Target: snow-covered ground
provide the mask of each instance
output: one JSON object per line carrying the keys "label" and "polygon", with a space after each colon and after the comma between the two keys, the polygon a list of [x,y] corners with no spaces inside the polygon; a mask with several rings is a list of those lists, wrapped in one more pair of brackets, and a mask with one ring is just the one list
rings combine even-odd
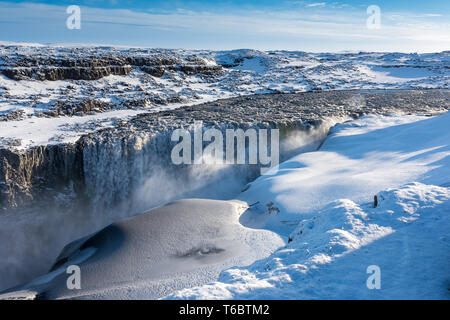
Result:
{"label": "snow-covered ground", "polygon": [[[50,298],[223,298],[227,299],[330,298],[449,298],[450,280],[450,113],[432,117],[413,115],[391,116],[371,115],[335,126],[318,151],[299,154],[280,165],[274,175],[262,176],[250,184],[233,201],[201,200],[181,200],[152,210],[148,213],[117,223],[102,231],[89,242],[89,246],[67,262],[80,264],[82,271],[82,291],[69,291],[65,286],[65,264],[2,298],[34,298],[43,294]],[[153,76],[134,66],[128,75],[110,75],[97,80],[12,80],[0,73],[0,148],[24,150],[32,146],[76,141],[81,135],[104,128],[117,126],[136,115],[219,99],[256,93],[297,92],[316,90],[365,89],[448,88],[450,77],[450,52],[423,54],[381,53],[318,53],[244,50],[220,51],[98,47],[75,48],[55,46],[2,44],[0,48],[0,71],[23,58],[84,58],[105,56],[123,59],[132,56],[173,58],[182,65],[195,60],[203,66],[222,66],[222,71],[212,74],[191,74],[168,68],[161,77]],[[49,242],[43,249],[37,241],[24,240],[32,231],[39,230],[27,216],[4,215],[5,223],[0,228],[16,231],[15,243],[5,238],[9,250],[28,262],[13,271],[25,279],[30,264],[35,264],[39,274],[47,272],[57,253],[67,243],[57,243],[45,233],[41,235]],[[49,115],[61,101],[75,105],[84,101],[103,102],[107,107],[69,115],[62,112]],[[367,269],[372,264],[381,268],[381,290],[369,290],[366,285]],[[57,210],[45,226],[66,234],[59,222],[70,223],[70,219]],[[33,241],[27,252],[16,249]],[[152,180],[152,189],[166,190]],[[363,103],[355,96],[355,106]],[[375,194],[379,205],[373,207]],[[36,262],[34,256],[46,257]]]}
{"label": "snow-covered ground", "polygon": [[[371,115],[333,127],[331,132],[318,151],[299,155],[281,164],[275,176],[262,176],[249,185],[249,189],[238,198],[251,204],[257,202],[261,210],[271,200],[280,210],[280,214],[268,216],[263,226],[282,232],[286,221],[297,221],[299,217],[308,217],[324,207],[328,203],[337,199],[347,198],[358,203],[372,201],[375,194],[381,190],[395,186],[399,186],[415,181],[438,185],[450,182],[450,143],[450,113],[438,117],[410,116],[383,116]],[[261,226],[261,219],[257,218]]]}
{"label": "snow-covered ground", "polygon": [[[234,267],[223,272],[217,282],[204,286],[179,291],[167,298],[199,299],[450,299],[450,279],[450,113],[435,117],[381,117],[369,116],[336,126],[319,151],[299,155],[280,165],[280,169],[275,176],[261,176],[238,198],[255,205],[241,217],[241,222],[248,226],[266,228],[288,238],[289,243],[270,256],[247,267]],[[367,267],[376,265],[380,268],[381,288],[369,290],[366,283],[368,276]],[[378,205],[374,208],[374,195],[377,195]]]}
{"label": "snow-covered ground", "polygon": [[[57,299],[77,298],[82,299],[153,299],[160,298],[179,289],[208,283],[216,279],[222,269],[238,265],[247,265],[270,254],[285,243],[277,234],[266,230],[246,228],[239,223],[239,217],[248,207],[244,202],[195,199],[179,200],[136,217],[113,224],[89,240],[80,254],[49,274],[39,278],[18,289],[19,293],[15,294],[0,295],[0,299],[35,293],[44,294],[46,298]],[[82,290],[67,290],[66,283],[65,267],[71,264],[78,264],[82,271]],[[80,258],[86,250],[95,251],[93,257],[84,262]]]}
{"label": "snow-covered ground", "polygon": [[[16,293],[10,293],[2,298],[28,297],[44,293],[49,298],[131,298],[148,299],[165,297],[171,299],[420,299],[449,299],[450,278],[450,113],[437,116],[367,116],[335,126],[319,150],[298,155],[281,164],[275,174],[262,176],[249,185],[234,201],[203,200],[182,200],[115,224],[101,232],[86,244],[87,248],[97,248],[92,257],[80,264],[82,272],[82,289],[74,291],[65,289],[65,276],[54,272],[23,287]],[[369,266],[379,266],[381,289],[371,289],[367,287]],[[374,206],[375,194],[378,204]]]}
{"label": "snow-covered ground", "polygon": [[[223,66],[222,72],[213,75],[189,74],[174,70],[166,70],[162,77],[154,77],[136,67],[127,75],[110,75],[97,80],[74,80],[42,81],[34,79],[15,81],[0,73],[0,121],[3,120],[0,127],[0,146],[13,146],[17,149],[48,143],[71,142],[81,135],[101,128],[114,126],[138,113],[151,112],[241,95],[276,92],[301,92],[313,90],[371,89],[394,88],[400,89],[413,88],[448,88],[450,77],[450,52],[422,54],[388,53],[320,53],[244,50],[222,51],[149,49],[104,47],[94,47],[76,48],[56,46],[16,45],[0,45],[0,71],[24,59],[83,59],[97,57],[127,58],[131,56],[146,57],[168,57],[184,63],[198,61],[205,66]],[[49,117],[45,114],[62,102],[76,104],[87,100],[107,104],[107,110],[98,110],[70,116],[62,114]]]}

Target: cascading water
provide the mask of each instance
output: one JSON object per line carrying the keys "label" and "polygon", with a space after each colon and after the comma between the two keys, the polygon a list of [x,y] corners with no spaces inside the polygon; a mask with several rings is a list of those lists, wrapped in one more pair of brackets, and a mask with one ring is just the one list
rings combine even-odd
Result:
{"label": "cascading water", "polygon": [[83,136],[75,143],[32,147],[22,153],[7,149],[0,149],[0,244],[0,256],[8,258],[0,260],[0,290],[20,284],[49,271],[66,244],[95,232],[115,221],[132,216],[175,199],[191,197],[214,198],[233,198],[248,182],[257,177],[260,171],[259,165],[174,165],[170,159],[171,143],[171,133],[178,128],[188,128],[195,121],[203,121],[207,127],[215,127],[223,132],[225,123],[231,128],[280,128],[280,161],[299,153],[316,149],[334,123],[372,113],[384,114],[397,112],[421,114],[431,114],[445,111],[448,104],[448,93],[440,90],[398,90],[378,92],[358,92],[350,90],[250,96],[216,101],[212,103],[140,115],[126,123]]}
{"label": "cascading water", "polygon": [[[177,166],[171,163],[170,155],[173,144],[170,131],[156,134],[141,132],[125,137],[106,132],[84,140],[82,144],[82,167],[84,179],[84,192],[71,192],[71,198],[66,195],[58,198],[64,200],[64,206],[51,205],[45,210],[31,210],[27,215],[32,219],[25,219],[15,223],[16,245],[2,250],[1,255],[10,257],[7,268],[0,266],[3,270],[0,282],[0,290],[25,282],[48,271],[55,262],[66,244],[95,232],[115,221],[132,216],[176,199],[187,198],[231,199],[238,194],[246,184],[256,178],[260,173],[260,165],[228,165],[206,164]],[[284,128],[280,137],[280,161],[284,160],[294,154],[314,150],[326,136],[328,130],[338,120],[328,120],[308,126],[301,125]],[[1,235],[5,237],[11,236],[7,229]],[[16,236],[23,233],[24,237]],[[225,127],[220,129],[224,132]]]}

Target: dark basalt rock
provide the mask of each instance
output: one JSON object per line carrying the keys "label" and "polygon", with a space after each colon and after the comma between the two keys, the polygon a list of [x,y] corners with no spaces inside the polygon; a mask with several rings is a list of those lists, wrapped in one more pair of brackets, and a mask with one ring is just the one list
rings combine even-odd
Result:
{"label": "dark basalt rock", "polygon": [[147,57],[141,56],[128,56],[125,60],[128,64],[141,67],[142,66],[164,66],[175,65],[183,63],[180,59],[174,57],[166,56]]}
{"label": "dark basalt rock", "polygon": [[0,114],[0,121],[4,121],[19,120],[23,119],[25,116],[25,112],[22,110],[15,110],[5,114]]}
{"label": "dark basalt rock", "polygon": [[32,76],[32,72],[31,68],[23,68],[17,69],[10,68],[6,69],[3,69],[2,72],[5,76],[13,80],[23,80],[30,79]]}
{"label": "dark basalt rock", "polygon": [[141,66],[140,69],[145,72],[155,77],[162,77],[164,74],[165,70],[163,66]]}
{"label": "dark basalt rock", "polygon": [[[136,161],[135,156],[142,157],[143,162],[153,163],[170,157],[170,134],[173,129],[190,127],[196,121],[203,121],[204,126],[243,128],[256,127],[279,127],[281,132],[306,129],[311,126],[320,125],[322,120],[331,117],[357,117],[368,114],[388,114],[399,112],[410,114],[433,114],[450,109],[449,99],[450,90],[442,90],[390,90],[368,91],[331,91],[290,94],[270,94],[238,97],[170,110],[139,115],[115,128],[105,129],[83,136],[75,143],[34,147],[25,151],[15,151],[13,146],[0,148],[0,211],[46,201],[60,191],[73,185],[78,198],[83,196],[87,187],[86,174],[90,176],[91,181],[102,181],[104,185],[106,178],[100,175],[110,175],[107,163],[114,165],[122,164],[128,169],[116,172],[130,183],[126,183],[130,190],[120,189],[120,180],[114,180],[106,192],[112,199],[126,197],[132,192],[133,180],[138,176],[125,172],[131,168],[126,164]],[[98,101],[87,100],[71,109],[86,111],[101,107]],[[141,147],[135,147],[137,137],[147,141],[141,154]],[[85,164],[89,157],[88,164],[105,166],[105,170],[94,170]],[[88,197],[95,197],[99,190],[92,189]],[[355,97],[364,102],[355,104],[352,99]],[[101,196],[102,201],[110,202]],[[70,111],[62,106],[61,110]]]}
{"label": "dark basalt rock", "polygon": [[112,109],[112,105],[104,102],[103,101],[86,99],[79,102],[70,102],[66,101],[60,102],[51,110],[44,114],[51,116],[57,116],[62,114],[70,116],[92,112],[103,112]]}
{"label": "dark basalt rock", "polygon": [[113,75],[126,75],[130,73],[132,69],[131,66],[118,66],[96,67],[61,67],[46,66],[42,67],[29,67],[11,68],[2,70],[2,73],[9,78],[15,80],[35,79],[40,81],[47,80],[53,81],[60,80],[97,80],[106,76]]}
{"label": "dark basalt rock", "polygon": [[5,149],[0,149],[0,209],[19,207],[28,204],[34,200],[38,200],[42,201],[50,199],[55,196],[56,190],[61,190],[68,186],[69,182],[73,183],[74,190],[78,190],[83,180],[83,169],[81,145],[77,144],[64,144],[62,145],[56,145],[40,146],[32,148],[23,153],[18,153]]}
{"label": "dark basalt rock", "polygon": [[220,73],[222,70],[222,66],[216,65],[209,66],[207,65],[181,65],[171,69],[176,71],[180,71],[188,75],[198,74],[207,75],[214,75]]}
{"label": "dark basalt rock", "polygon": [[23,57],[16,60],[11,64],[6,63],[1,72],[7,77],[13,80],[25,80],[29,79],[54,81],[59,80],[97,80],[110,75],[128,75],[133,69],[133,67],[138,67],[143,71],[155,77],[162,77],[166,69],[182,72],[189,75],[199,74],[200,75],[213,75],[217,74],[222,70],[222,66],[209,66],[201,59],[197,57],[189,57],[186,62],[178,58],[162,55],[160,56],[134,56],[118,57],[104,56],[99,58],[95,57],[89,57],[77,59],[69,58],[59,59],[55,57]]}

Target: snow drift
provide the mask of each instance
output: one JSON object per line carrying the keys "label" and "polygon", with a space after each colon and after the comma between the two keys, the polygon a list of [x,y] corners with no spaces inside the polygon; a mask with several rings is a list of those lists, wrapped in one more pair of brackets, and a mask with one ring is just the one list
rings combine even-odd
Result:
{"label": "snow drift", "polygon": [[[450,243],[448,232],[450,228],[450,188],[412,183],[399,188],[389,189],[378,194],[381,201],[376,209],[371,202],[359,205],[347,199],[333,201],[311,218],[302,220],[291,234],[289,244],[268,258],[259,261],[246,268],[231,268],[222,273],[219,281],[202,287],[182,290],[169,298],[196,299],[449,299],[449,277]],[[381,269],[381,290],[369,290],[366,283],[368,277],[367,268],[373,264]]]}
{"label": "snow drift", "polygon": [[[182,290],[167,297],[178,299],[449,299],[450,225],[450,113],[435,117],[391,117],[369,116],[336,126],[319,151],[300,155],[281,164],[277,175],[269,177],[261,176],[238,198],[255,205],[240,218],[243,224],[268,228],[285,237],[289,243],[269,257],[246,267],[225,270],[216,282],[200,287]],[[377,265],[381,271],[381,290],[369,290],[366,285],[367,267]],[[374,195],[379,203],[374,208]]]}
{"label": "snow drift", "polygon": [[[448,250],[445,233],[440,232],[449,228],[444,216],[448,206],[446,195],[449,181],[449,148],[450,134],[448,128],[450,113],[435,117],[417,116],[368,116],[336,126],[318,151],[298,155],[281,164],[276,176],[263,176],[247,186],[246,191],[237,197],[252,207],[241,216],[235,215],[231,217],[247,227],[269,229],[271,237],[277,234],[276,239],[292,240],[287,250],[298,243],[294,230],[320,213],[327,212],[324,216],[336,216],[341,218],[320,223],[312,241],[331,251],[318,253],[314,259],[317,266],[326,268],[333,260],[339,260],[350,252],[357,254],[373,246],[379,250],[377,244],[384,239],[395,239],[392,250],[398,256],[409,254],[393,236],[399,234],[397,221],[390,221],[387,214],[380,215],[380,221],[374,218],[374,230],[364,217],[372,215],[371,207],[374,195],[385,189],[398,188],[415,180],[424,184],[442,185],[430,191],[421,184],[406,186],[411,194],[423,192],[436,193],[436,197],[430,200],[419,198],[415,200],[401,199],[398,206],[391,205],[394,215],[402,205],[410,209],[417,201],[416,213],[427,218],[427,213],[420,213],[428,207],[435,207],[438,214],[429,221],[440,219],[441,223],[437,228],[426,219],[430,234],[435,229],[442,239],[444,247]],[[163,235],[154,230],[158,236],[149,243],[147,236],[132,219],[125,223],[130,228],[125,239],[133,239],[135,231],[137,240],[110,247],[102,241],[94,243],[116,257],[104,265],[100,263],[91,269],[91,286],[85,293],[86,297],[145,298],[161,297],[183,287],[187,288],[215,280],[221,270],[227,267],[247,264],[251,262],[222,264],[206,277],[189,277],[181,286],[167,285],[181,273],[181,278],[191,273],[183,267],[167,276],[168,282],[163,285],[155,279],[165,274],[157,273],[167,268],[151,266],[147,270],[140,251],[154,253],[150,248],[159,243],[170,243],[171,225],[168,221],[165,228],[159,221],[148,218],[155,225],[168,232]],[[273,256],[244,269],[232,269],[222,274],[220,281],[212,286],[183,291],[170,297],[207,297],[238,298],[240,293],[250,292],[247,286],[250,279],[260,279],[255,285],[265,287],[269,280],[265,278],[263,265],[273,260],[280,261],[276,254],[283,253],[283,249]],[[187,219],[193,224],[205,223],[203,233],[224,223],[208,218],[202,222],[201,216],[183,216],[183,212],[195,213],[199,211],[220,212],[229,218],[233,206],[227,202],[211,204],[201,201],[193,204],[192,210],[173,210],[174,206],[156,210],[167,210],[183,223]],[[423,246],[429,253],[425,266],[430,261],[445,259],[441,246],[434,236],[424,235]],[[203,243],[181,250],[183,256],[188,257],[204,252],[213,252],[218,256],[234,251]],[[402,297],[406,285],[411,279],[404,278],[394,290],[376,297]],[[49,297],[68,297],[64,290],[53,283],[50,287]],[[123,274],[125,286],[115,283],[108,288],[110,274]],[[346,230],[347,221],[351,221],[346,233],[338,234],[335,246],[329,238],[330,230]],[[273,265],[281,267],[307,263],[296,258],[292,261]],[[310,297],[326,297],[313,288],[319,285],[312,280]],[[262,258],[271,252],[258,248],[253,258]],[[173,255],[173,250],[161,245],[160,256]],[[263,293],[264,297],[277,298],[279,293],[270,290]],[[242,272],[250,276],[239,275],[231,280],[226,275],[230,272]],[[176,235],[190,235],[190,231],[176,228]],[[284,274],[278,281],[293,281],[290,274]],[[100,271],[110,269],[111,273],[105,277],[98,276]],[[316,247],[309,247],[307,239],[304,253],[312,252]],[[284,244],[280,241],[272,243],[272,250]],[[86,262],[87,268],[96,261],[94,257]],[[413,246],[413,251],[422,249],[416,247],[417,243],[408,240]],[[405,268],[412,268],[409,261],[405,256]],[[428,292],[438,292],[438,287],[431,287]],[[188,236],[182,240],[189,244],[192,238]],[[398,215],[408,223],[408,215]],[[258,297],[258,293],[253,292],[246,297]],[[384,201],[383,194],[379,194],[380,205]],[[414,225],[423,223],[421,219],[415,219]],[[234,257],[248,254],[233,252]],[[122,244],[128,244],[127,250],[121,249]],[[442,274],[435,279],[443,279],[447,274]],[[171,288],[167,291],[160,291],[161,287]],[[235,292],[235,286],[243,287]],[[257,239],[251,244],[258,246]],[[408,233],[416,227],[403,231]],[[388,274],[390,266],[386,261]],[[119,231],[116,239],[121,239]],[[218,287],[227,289],[221,292]],[[357,268],[363,268],[362,262]],[[258,278],[254,274],[263,275]],[[440,265],[441,270],[447,270]]]}
{"label": "snow drift", "polygon": [[46,284],[26,286],[28,290],[33,289],[44,294],[46,298],[115,299],[153,299],[162,297],[178,289],[207,283],[215,279],[224,268],[237,265],[246,265],[269,254],[285,243],[279,236],[270,231],[249,229],[239,224],[239,216],[248,206],[244,203],[239,201],[193,200],[180,200],[152,210],[136,217],[113,224],[100,232],[84,244],[84,248],[96,248],[95,254],[88,261],[79,263],[82,273],[82,289],[73,291],[66,288],[66,276],[62,275]]}

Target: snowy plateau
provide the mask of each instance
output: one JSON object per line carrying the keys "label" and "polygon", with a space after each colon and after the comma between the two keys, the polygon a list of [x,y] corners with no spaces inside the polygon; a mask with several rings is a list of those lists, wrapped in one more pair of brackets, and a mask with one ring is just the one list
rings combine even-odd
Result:
{"label": "snowy plateau", "polygon": [[[450,91],[450,52],[423,54],[354,52],[334,53],[241,50],[227,51],[177,50],[111,47],[73,47],[0,43],[0,299],[450,299]],[[170,133],[177,128],[192,130],[193,121],[202,121],[205,128],[280,128],[280,163],[269,175],[260,175],[259,166],[207,165],[177,166],[170,163]],[[73,264],[81,268],[81,289],[68,289],[66,269]],[[371,270],[378,270],[377,287],[370,286]]]}
{"label": "snowy plateau", "polygon": [[285,93],[324,90],[377,89],[407,89],[448,88],[450,73],[450,52],[426,54],[379,53],[360,52],[356,53],[319,53],[245,50],[225,51],[142,49],[105,47],[90,47],[82,48],[4,44],[0,46],[0,109],[1,133],[0,146],[9,145],[19,149],[48,143],[73,142],[83,134],[107,127],[118,125],[123,121],[140,113],[171,109],[185,105],[244,95],[263,93]]}

